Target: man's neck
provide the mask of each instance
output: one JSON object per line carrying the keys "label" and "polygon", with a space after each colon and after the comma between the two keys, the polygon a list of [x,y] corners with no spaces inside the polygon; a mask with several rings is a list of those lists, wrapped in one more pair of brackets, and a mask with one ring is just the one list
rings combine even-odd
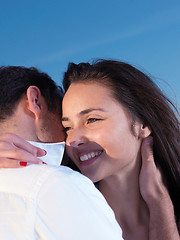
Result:
{"label": "man's neck", "polygon": [[36,132],[32,125],[31,126],[30,122],[26,123],[26,121],[21,121],[23,120],[19,119],[18,120],[14,118],[8,118],[8,121],[7,119],[0,122],[0,135],[2,135],[8,133],[12,133],[17,135],[25,140],[34,141],[40,142],[36,134]]}

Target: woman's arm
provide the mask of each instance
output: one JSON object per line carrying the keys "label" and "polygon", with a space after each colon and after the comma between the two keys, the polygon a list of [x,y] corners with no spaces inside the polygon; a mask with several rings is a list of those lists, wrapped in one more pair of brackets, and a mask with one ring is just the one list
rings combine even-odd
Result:
{"label": "woman's arm", "polygon": [[21,138],[14,134],[9,133],[0,136],[0,168],[16,168],[20,167],[25,166],[27,162],[37,164],[42,163],[42,161],[37,157],[43,156],[47,153],[44,150],[34,146],[29,143]]}
{"label": "woman's arm", "polygon": [[142,154],[142,168],[140,174],[140,188],[141,194],[147,205],[149,209],[150,216],[149,231],[149,240],[179,240],[180,238],[177,227],[174,214],[174,208],[171,200],[167,190],[164,184],[163,185],[162,177],[160,172],[157,168],[154,161],[153,153],[152,149],[153,141],[152,137],[147,137],[142,144],[141,152]]}

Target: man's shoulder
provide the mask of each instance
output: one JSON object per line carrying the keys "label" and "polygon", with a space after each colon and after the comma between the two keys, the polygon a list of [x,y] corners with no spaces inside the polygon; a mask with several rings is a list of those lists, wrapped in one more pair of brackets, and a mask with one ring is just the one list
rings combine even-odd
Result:
{"label": "man's shoulder", "polygon": [[87,201],[86,198],[89,200],[94,202],[94,199],[98,199],[102,206],[102,202],[105,203],[105,200],[101,193],[95,188],[91,180],[79,173],[67,167],[63,166],[58,167],[46,165],[30,165],[24,168],[14,169],[10,169],[0,170],[0,195],[9,198],[18,198],[23,199],[27,201],[40,202],[44,202],[46,198],[52,195],[53,201],[57,199],[59,201],[66,202],[68,198],[76,199],[77,202],[83,198],[83,201]]}
{"label": "man's shoulder", "polygon": [[71,175],[73,171],[70,169],[66,167],[58,167],[46,165],[37,165],[33,164],[23,168],[11,169],[0,169],[0,192],[8,192],[21,193],[28,194],[31,190],[33,188],[37,185],[39,188],[49,177],[49,179],[55,174],[56,178],[60,178],[62,179],[67,177],[67,175]]}
{"label": "man's shoulder", "polygon": [[37,191],[46,183],[46,184],[54,186],[55,185],[59,185],[59,188],[63,183],[63,186],[69,185],[77,185],[92,184],[90,180],[83,176],[79,173],[67,167],[63,166],[58,166],[58,167],[46,165],[30,165],[28,166],[23,168],[13,169],[0,169],[0,192],[10,192],[20,194],[28,195],[32,190],[33,189],[37,188],[36,192]]}
{"label": "man's shoulder", "polygon": [[[107,203],[105,199],[101,193],[95,187],[92,181],[86,177],[81,174],[70,169],[66,167],[59,167],[57,171],[53,171],[44,182],[40,190],[37,195],[37,207],[38,215],[42,216],[48,216],[47,221],[54,222],[51,216],[56,216],[56,220],[59,224],[58,227],[58,231],[68,234],[67,233],[69,230],[69,226],[71,226],[71,238],[76,237],[74,238],[82,239],[82,236],[86,236],[87,239],[109,239],[110,235],[113,239],[118,239],[117,236],[121,239],[121,230],[115,219],[114,213]],[[114,238],[113,238],[112,234],[114,234]],[[76,229],[80,229],[80,231]],[[63,229],[62,231],[61,226]]]}
{"label": "man's shoulder", "polygon": [[[35,222],[35,230],[38,234],[43,232],[50,235],[48,239],[52,239],[52,233],[56,236],[60,236],[64,239],[72,239],[74,235],[76,238],[81,239],[87,236],[91,239],[107,239],[114,234],[114,239],[121,239],[121,230],[115,220],[114,214],[99,191],[94,186],[91,180],[90,180],[79,173],[72,170],[67,167],[55,167],[44,165],[31,165],[24,168],[18,169],[10,169],[2,171],[0,169],[0,183],[1,211],[1,216],[3,211],[7,216],[7,211],[11,210],[11,215],[14,217],[8,217],[7,220],[12,219],[19,214],[19,212],[23,213],[21,226],[26,223],[32,225],[32,221]],[[71,238],[66,237],[69,231],[69,226],[71,226]],[[49,231],[46,229],[43,230],[42,223],[42,219],[44,223],[43,226],[48,226]],[[13,220],[12,225],[15,224]]]}

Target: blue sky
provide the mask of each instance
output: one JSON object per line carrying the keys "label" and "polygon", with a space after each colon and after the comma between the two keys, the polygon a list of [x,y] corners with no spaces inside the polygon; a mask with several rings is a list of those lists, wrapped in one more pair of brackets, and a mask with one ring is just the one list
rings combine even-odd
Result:
{"label": "blue sky", "polygon": [[164,92],[178,105],[180,105],[180,0],[153,0],[149,1],[141,0],[84,0],[76,1],[68,0],[64,1],[58,0],[7,0],[0,3],[0,65],[20,65],[29,67],[34,66],[47,73],[59,84],[61,84],[63,73],[66,69],[68,63],[72,61],[76,63],[83,61],[89,61],[95,58],[108,58],[125,61],[151,74]]}

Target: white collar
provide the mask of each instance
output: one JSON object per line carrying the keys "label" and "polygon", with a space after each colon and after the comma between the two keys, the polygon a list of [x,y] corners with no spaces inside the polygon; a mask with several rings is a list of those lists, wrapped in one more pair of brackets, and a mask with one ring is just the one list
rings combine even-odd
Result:
{"label": "white collar", "polygon": [[39,142],[27,141],[30,143],[35,146],[43,149],[47,151],[47,154],[45,156],[41,157],[39,157],[41,160],[49,165],[58,166],[61,164],[64,152],[65,146],[65,142],[51,143],[45,143]]}

